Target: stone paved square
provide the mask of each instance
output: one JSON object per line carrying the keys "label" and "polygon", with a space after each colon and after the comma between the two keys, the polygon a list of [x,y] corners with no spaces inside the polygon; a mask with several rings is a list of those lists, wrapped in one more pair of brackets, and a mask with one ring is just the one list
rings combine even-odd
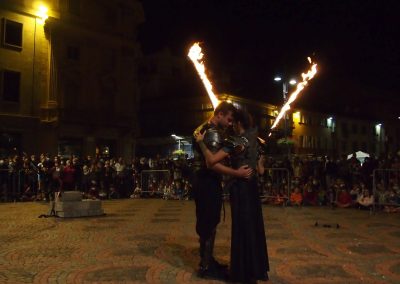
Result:
{"label": "stone paved square", "polygon": [[[48,212],[48,205],[43,203],[0,203],[0,283],[221,283],[217,281],[205,281],[196,277],[195,269],[199,261],[197,252],[198,246],[195,231],[194,202],[151,199],[106,201],[102,204],[107,215],[99,217],[65,219],[59,218],[37,218]],[[400,283],[400,223],[398,214],[379,213],[375,214],[354,209],[335,209],[312,207],[298,208],[263,206],[271,270],[269,283]],[[226,202],[226,218],[218,227],[215,254],[220,261],[228,263],[230,251],[230,207]]]}

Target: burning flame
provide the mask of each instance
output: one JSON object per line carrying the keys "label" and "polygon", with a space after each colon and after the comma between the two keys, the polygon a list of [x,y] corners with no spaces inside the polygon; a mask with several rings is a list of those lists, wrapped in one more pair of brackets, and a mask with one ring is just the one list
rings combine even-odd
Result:
{"label": "burning flame", "polygon": [[190,49],[188,55],[195,67],[206,89],[210,99],[214,108],[215,109],[219,103],[219,101],[214,93],[212,89],[213,87],[211,83],[208,79],[206,74],[205,73],[205,66],[203,60],[202,60],[204,55],[201,51],[201,46],[200,48],[199,43],[194,43]]}
{"label": "burning flame", "polygon": [[[304,88],[308,85],[308,81],[309,81],[314,77],[317,72],[317,64],[312,62],[311,58],[309,57],[308,56],[308,60],[312,65],[308,72],[306,73],[302,73],[302,82],[298,83],[297,86],[296,90],[290,95],[287,101],[283,106],[274,123],[271,128],[271,130],[274,129],[285,114],[290,108],[290,104],[294,101],[295,101],[297,97]],[[269,133],[270,137],[272,133]]]}

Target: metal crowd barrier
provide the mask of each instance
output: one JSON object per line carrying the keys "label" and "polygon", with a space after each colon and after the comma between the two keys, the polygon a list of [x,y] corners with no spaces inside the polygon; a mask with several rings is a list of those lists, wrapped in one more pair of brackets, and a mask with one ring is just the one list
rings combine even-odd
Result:
{"label": "metal crowd barrier", "polygon": [[169,188],[171,179],[171,174],[169,170],[143,170],[141,173],[141,196],[156,197],[164,197],[164,189],[168,186]]}
{"label": "metal crowd barrier", "polygon": [[21,195],[21,185],[20,187],[21,180],[21,176],[20,172],[11,171],[7,169],[1,169],[0,172],[0,201],[6,202],[19,200],[19,196]]}
{"label": "metal crowd barrier", "polygon": [[399,207],[400,205],[400,169],[375,169],[373,172],[373,195],[374,197],[373,210],[374,212],[377,208],[381,209],[386,206],[390,206]]}
{"label": "metal crowd barrier", "polygon": [[37,172],[33,171],[27,174],[24,170],[13,171],[6,169],[0,169],[0,202],[7,202],[14,201],[12,202],[20,201],[23,195],[25,189],[25,185],[30,187],[33,195],[37,195],[41,189],[40,186],[40,178]]}
{"label": "metal crowd barrier", "polygon": [[[261,192],[261,198],[273,199],[277,197],[276,191],[280,192],[284,191],[286,194],[286,199],[289,199],[291,191],[291,179],[289,170],[286,168],[266,168],[264,173],[263,180],[260,185],[262,187]],[[286,202],[282,203],[285,204]]]}

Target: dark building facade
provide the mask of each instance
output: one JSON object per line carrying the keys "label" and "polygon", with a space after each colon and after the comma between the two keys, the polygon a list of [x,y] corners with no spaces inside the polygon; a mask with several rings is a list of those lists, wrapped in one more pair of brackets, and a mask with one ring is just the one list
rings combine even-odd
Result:
{"label": "dark building facade", "polygon": [[[230,101],[240,108],[244,108],[254,115],[263,137],[268,142],[268,150],[271,155],[313,155],[317,156],[328,155],[337,157],[350,154],[357,151],[363,151],[378,156],[382,154],[394,154],[400,150],[400,121],[393,106],[383,103],[379,106],[371,106],[371,111],[367,116],[357,112],[340,110],[335,112],[329,113],[313,109],[297,108],[295,102],[287,115],[277,126],[272,137],[268,138],[270,128],[275,120],[282,106],[247,99],[229,94],[220,94],[218,99]],[[192,131],[212,115],[213,110],[211,102],[192,64],[184,55],[174,56],[166,49],[155,54],[144,56],[141,68],[141,99],[140,116],[141,134],[138,143],[138,154],[152,156],[159,154],[166,155],[185,145],[190,155],[190,147]],[[214,86],[229,85],[229,79],[220,81],[209,73]],[[172,134],[177,135],[183,139],[178,142]],[[380,109],[387,110],[384,114]],[[223,78],[230,77],[225,74]]]}

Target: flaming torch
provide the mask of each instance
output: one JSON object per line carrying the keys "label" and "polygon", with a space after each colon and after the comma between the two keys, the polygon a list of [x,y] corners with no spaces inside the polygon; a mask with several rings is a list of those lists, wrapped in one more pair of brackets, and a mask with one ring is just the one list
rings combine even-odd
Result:
{"label": "flaming torch", "polygon": [[[274,129],[285,114],[290,108],[290,104],[295,101],[298,96],[303,89],[308,85],[308,81],[309,81],[314,77],[317,72],[317,64],[312,62],[310,57],[308,57],[308,61],[312,64],[311,68],[309,69],[307,73],[302,73],[302,82],[298,83],[295,91],[291,94],[286,102],[283,106],[276,119],[271,128],[271,130]],[[270,131],[269,136],[271,136],[272,132],[271,133]]]}
{"label": "flaming torch", "polygon": [[201,50],[201,48],[198,42],[193,44],[189,51],[188,56],[190,58],[194,65],[207,91],[209,97],[212,103],[214,110],[219,103],[219,102],[218,98],[216,96],[213,91],[213,87],[207,76],[205,72],[205,66],[203,60],[204,55]]}

